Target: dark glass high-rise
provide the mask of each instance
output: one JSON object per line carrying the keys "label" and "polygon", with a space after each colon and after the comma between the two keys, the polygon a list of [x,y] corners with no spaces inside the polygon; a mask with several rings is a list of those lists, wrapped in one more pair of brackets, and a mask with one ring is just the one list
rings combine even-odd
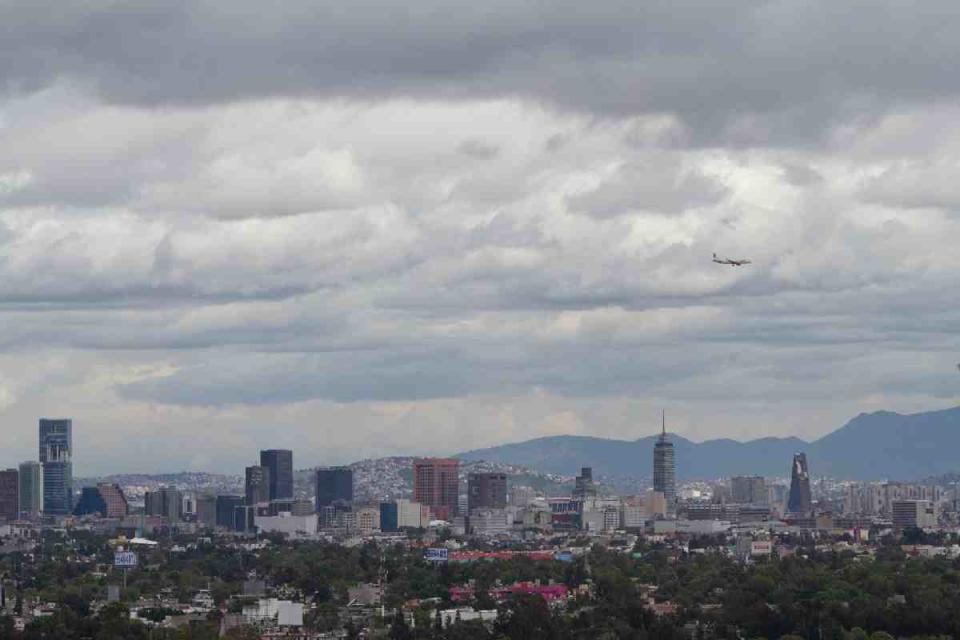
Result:
{"label": "dark glass high-rise", "polygon": [[333,506],[348,507],[352,504],[354,497],[354,482],[353,471],[350,467],[343,466],[339,467],[323,467],[316,470],[316,508],[318,512],[324,507]]}
{"label": "dark glass high-rise", "polygon": [[39,458],[43,471],[43,511],[45,515],[62,516],[71,514],[73,510],[73,499],[72,486],[73,482],[72,457],[72,419],[39,419]]}
{"label": "dark glass high-rise", "polygon": [[804,452],[794,454],[791,477],[791,484],[787,508],[787,514],[807,516],[812,514],[812,498],[807,460]]}
{"label": "dark glass high-rise", "polygon": [[263,466],[250,466],[245,469],[245,504],[249,506],[270,502],[270,468]]}
{"label": "dark glass high-rise", "polygon": [[262,450],[260,456],[260,466],[265,467],[269,470],[269,500],[289,500],[294,498],[294,490],[292,450]]}

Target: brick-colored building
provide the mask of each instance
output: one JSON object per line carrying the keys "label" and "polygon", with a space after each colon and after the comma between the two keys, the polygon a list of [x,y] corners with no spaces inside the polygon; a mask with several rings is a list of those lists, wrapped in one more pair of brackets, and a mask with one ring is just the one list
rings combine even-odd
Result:
{"label": "brick-colored building", "polygon": [[85,487],[82,491],[80,499],[74,511],[75,515],[91,515],[98,514],[102,517],[111,518],[123,518],[127,516],[129,511],[128,503],[119,485],[115,484],[102,483],[94,487]]}
{"label": "brick-colored building", "polygon": [[458,511],[459,485],[459,460],[455,459],[435,458],[423,458],[414,460],[414,501],[429,507],[434,517],[440,519],[449,520],[456,516]]}

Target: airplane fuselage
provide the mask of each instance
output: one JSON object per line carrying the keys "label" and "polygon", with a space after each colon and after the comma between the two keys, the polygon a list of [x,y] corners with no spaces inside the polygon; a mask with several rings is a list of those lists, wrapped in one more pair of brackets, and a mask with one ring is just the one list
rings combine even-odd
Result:
{"label": "airplane fuselage", "polygon": [[714,263],[721,264],[731,266],[743,266],[751,263],[751,261],[746,259],[742,260],[724,259],[718,258],[715,253],[712,260]]}

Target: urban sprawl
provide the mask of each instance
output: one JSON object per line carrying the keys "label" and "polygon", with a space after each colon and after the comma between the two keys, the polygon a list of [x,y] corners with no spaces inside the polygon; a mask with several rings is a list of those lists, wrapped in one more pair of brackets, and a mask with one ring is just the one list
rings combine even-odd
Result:
{"label": "urban sprawl", "polygon": [[70,419],[40,419],[38,459],[0,473],[0,638],[95,637],[166,638],[539,638],[762,637],[795,635],[818,638],[955,636],[960,629],[956,615],[912,617],[943,597],[960,597],[959,492],[950,478],[913,483],[813,480],[804,452],[784,461],[783,479],[748,475],[678,484],[676,452],[665,427],[654,445],[652,487],[618,496],[586,467],[565,486],[565,496],[523,483],[527,475],[446,458],[411,458],[393,477],[410,481],[380,481],[387,476],[367,467],[358,486],[362,465],[314,468],[305,484],[289,449],[262,450],[236,488],[172,481],[148,486],[101,481],[74,487],[74,426]]}

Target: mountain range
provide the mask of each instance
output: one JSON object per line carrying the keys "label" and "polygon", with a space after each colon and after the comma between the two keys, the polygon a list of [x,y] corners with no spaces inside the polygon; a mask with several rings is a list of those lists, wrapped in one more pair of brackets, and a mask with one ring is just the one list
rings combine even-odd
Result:
{"label": "mountain range", "polygon": [[[810,442],[793,437],[783,438],[768,437],[744,442],[727,439],[710,440],[697,443],[676,435],[670,436],[675,446],[677,477],[683,479],[706,479],[745,474],[772,476],[789,476],[792,455],[800,450],[807,454],[811,475],[848,479],[916,480],[960,470],[960,406],[950,409],[905,415],[887,411],[859,415],[832,433]],[[652,474],[652,450],[658,434],[631,441],[582,436],[553,436],[461,453],[459,458],[519,465],[549,473],[574,474],[583,466],[593,467],[594,474],[648,477]]]}

